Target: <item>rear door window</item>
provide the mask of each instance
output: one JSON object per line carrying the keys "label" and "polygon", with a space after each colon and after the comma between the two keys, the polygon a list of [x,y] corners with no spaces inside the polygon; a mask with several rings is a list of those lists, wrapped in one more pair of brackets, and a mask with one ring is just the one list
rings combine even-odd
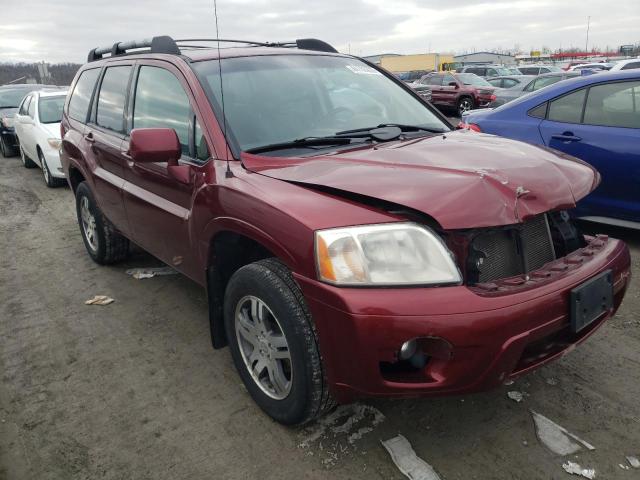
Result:
{"label": "rear door window", "polygon": [[441,86],[443,82],[443,77],[440,75],[434,75],[428,78],[428,84],[434,86]]}
{"label": "rear door window", "polygon": [[178,79],[169,71],[160,67],[148,66],[141,66],[139,73],[135,93],[132,128],[171,128],[176,131],[182,148],[183,155],[191,156],[190,152],[191,110],[189,99]]}
{"label": "rear door window", "polygon": [[101,83],[100,90],[98,95],[96,117],[96,124],[104,128],[120,133],[124,132],[124,111],[127,89],[132,66],[115,66],[107,68]]}
{"label": "rear door window", "polygon": [[74,88],[69,102],[68,115],[72,118],[81,122],[85,122],[87,118],[88,110],[89,105],[98,76],[100,72],[100,68],[94,68],[96,69],[85,70],[80,76]]}
{"label": "rear door window", "polygon": [[584,88],[558,98],[550,102],[548,112],[548,120],[553,121],[567,123],[580,123],[581,121],[586,91]]}
{"label": "rear door window", "polygon": [[590,87],[586,103],[583,123],[587,124],[613,127],[640,128],[640,81],[626,82],[609,83]]}
{"label": "rear door window", "polygon": [[504,88],[510,88],[518,84],[519,82],[513,79],[503,79],[502,86]]}

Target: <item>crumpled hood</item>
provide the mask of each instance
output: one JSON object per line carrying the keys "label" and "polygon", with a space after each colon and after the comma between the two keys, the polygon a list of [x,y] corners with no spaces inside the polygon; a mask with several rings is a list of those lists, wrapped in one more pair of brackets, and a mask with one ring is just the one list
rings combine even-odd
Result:
{"label": "crumpled hood", "polygon": [[594,169],[585,163],[555,151],[495,136],[461,130],[431,137],[380,144],[375,148],[360,148],[345,152],[304,158],[274,157],[246,154],[242,155],[243,164],[248,170],[281,180],[335,189],[384,200],[415,209],[430,215],[445,229],[472,228],[513,224],[521,222],[530,216],[558,208],[570,208],[595,188],[600,178]]}

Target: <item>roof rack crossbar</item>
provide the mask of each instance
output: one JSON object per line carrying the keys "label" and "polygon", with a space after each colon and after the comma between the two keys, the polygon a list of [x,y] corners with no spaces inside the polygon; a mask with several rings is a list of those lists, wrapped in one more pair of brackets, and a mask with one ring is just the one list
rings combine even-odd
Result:
{"label": "roof rack crossbar", "polygon": [[119,42],[107,47],[98,47],[93,49],[89,52],[88,61],[91,62],[103,58],[104,55],[116,56],[128,53],[132,50],[147,49],[152,53],[163,53],[180,55],[181,53],[178,43],[181,43],[183,48],[205,48],[204,46],[198,45],[185,45],[184,42],[209,42],[236,43],[254,46],[270,47],[291,48],[337,53],[336,49],[327,43],[317,39],[299,39],[294,41],[280,42],[260,42],[230,39],[205,38],[197,39],[181,39],[175,40],[168,36],[158,36],[150,39],[136,40],[123,42]]}

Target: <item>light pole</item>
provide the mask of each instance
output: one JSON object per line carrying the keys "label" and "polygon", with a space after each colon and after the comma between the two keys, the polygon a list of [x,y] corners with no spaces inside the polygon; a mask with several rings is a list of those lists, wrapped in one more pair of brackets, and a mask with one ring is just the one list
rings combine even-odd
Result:
{"label": "light pole", "polygon": [[586,37],[585,52],[588,52],[589,31],[590,23],[590,16],[588,16],[588,20],[587,27]]}

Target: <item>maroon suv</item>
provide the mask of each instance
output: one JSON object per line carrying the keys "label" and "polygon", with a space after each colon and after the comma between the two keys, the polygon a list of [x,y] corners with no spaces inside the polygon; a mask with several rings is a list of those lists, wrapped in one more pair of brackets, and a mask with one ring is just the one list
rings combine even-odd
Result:
{"label": "maroon suv", "polygon": [[563,355],[601,326],[618,309],[629,281],[629,251],[621,241],[603,236],[582,236],[566,212],[598,185],[599,175],[588,165],[547,149],[466,130],[454,131],[444,117],[402,82],[378,67],[315,40],[301,40],[293,44],[246,44],[217,50],[210,41],[178,41],[158,36],[150,42],[132,42],[92,51],[72,84],[61,123],[63,165],[76,200],[78,223],[87,252],[97,262],[106,265],[126,258],[131,240],[204,287],[208,296],[213,347],[229,346],[236,367],[251,396],[273,418],[287,424],[303,423],[322,414],[335,403],[366,396],[407,397],[471,392],[494,387]]}
{"label": "maroon suv", "polygon": [[486,107],[497,98],[494,93],[495,87],[482,78],[472,73],[456,73],[442,72],[440,73],[433,73],[421,78],[420,83],[431,86],[432,96],[431,102],[437,106],[456,110],[461,117],[464,112],[474,109]]}

